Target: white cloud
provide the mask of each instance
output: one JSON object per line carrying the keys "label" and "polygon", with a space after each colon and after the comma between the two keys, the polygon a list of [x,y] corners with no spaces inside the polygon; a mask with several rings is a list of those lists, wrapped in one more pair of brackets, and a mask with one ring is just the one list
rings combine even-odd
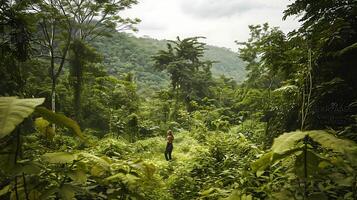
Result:
{"label": "white cloud", "polygon": [[298,27],[298,22],[292,20],[282,21],[283,11],[290,1],[286,0],[244,0],[223,0],[219,1],[215,0],[139,0],[139,4],[134,6],[129,10],[125,12],[125,16],[132,17],[139,17],[142,21],[138,27],[140,31],[135,35],[142,36],[146,35],[153,38],[162,39],[175,39],[177,35],[181,37],[200,36],[205,36],[207,39],[203,41],[212,45],[226,47],[235,50],[238,48],[234,41],[244,41],[248,39],[249,35],[248,25],[253,24],[261,24],[267,22],[272,26],[279,26],[285,33]]}
{"label": "white cloud", "polygon": [[215,0],[197,0],[193,1],[187,0],[183,0],[181,3],[181,7],[183,12],[195,16],[205,18],[214,18],[227,17],[235,15],[239,15],[244,13],[250,10],[265,7],[271,7],[271,5],[264,5],[263,1],[255,1],[233,0],[223,0],[219,1]]}

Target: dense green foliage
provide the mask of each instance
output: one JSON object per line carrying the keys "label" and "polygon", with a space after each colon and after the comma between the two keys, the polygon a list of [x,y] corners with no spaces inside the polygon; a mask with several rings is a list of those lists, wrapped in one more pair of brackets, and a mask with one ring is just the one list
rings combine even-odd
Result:
{"label": "dense green foliage", "polygon": [[[134,73],[134,76],[139,86],[139,92],[149,96],[154,90],[161,89],[168,85],[169,79],[166,73],[157,72],[153,67],[153,62],[151,58],[153,56],[160,50],[165,50],[167,41],[163,40],[157,40],[149,38],[137,38],[128,34],[114,32],[111,37],[101,37],[93,41],[93,46],[97,47],[99,52],[102,53],[107,71],[111,74],[117,76],[123,73]],[[242,82],[244,80],[246,73],[244,69],[245,64],[239,59],[235,53],[227,49],[208,45],[204,47],[207,49],[204,53],[204,60],[218,61],[212,65],[212,72],[214,76],[218,77],[222,75],[229,77],[238,82]],[[148,86],[153,89],[148,92],[148,88],[142,86]]]}
{"label": "dense green foliage", "polygon": [[[239,52],[235,54],[226,49],[207,46],[201,37],[184,38],[173,41],[161,41],[145,38],[139,38],[116,32],[109,34],[116,26],[120,30],[132,27],[141,20],[120,18],[120,12],[138,1],[79,1],[57,1],[3,1],[0,8],[2,29],[0,71],[0,199],[164,199],[225,199],[229,200],[262,199],[357,199],[357,86],[356,79],[357,5],[354,0],[338,1],[295,0],[284,12],[284,18],[297,15],[302,25],[299,29],[287,34],[267,24],[249,26],[251,36],[246,42],[238,41]],[[174,132],[173,161],[164,160],[165,134],[169,128]]]}

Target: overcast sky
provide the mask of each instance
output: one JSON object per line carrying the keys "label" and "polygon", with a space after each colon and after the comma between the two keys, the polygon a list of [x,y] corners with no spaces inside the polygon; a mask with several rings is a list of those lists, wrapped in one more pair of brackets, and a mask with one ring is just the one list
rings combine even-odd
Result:
{"label": "overcast sky", "polygon": [[298,23],[296,19],[289,17],[286,21],[282,21],[283,11],[290,2],[287,0],[139,0],[138,4],[133,6],[130,10],[125,11],[125,16],[141,18],[142,22],[138,26],[139,32],[134,35],[141,36],[147,36],[158,39],[174,39],[179,35],[181,38],[193,36],[203,36],[208,38],[202,41],[211,45],[230,48],[235,52],[238,47],[234,41],[246,41],[249,36],[249,32],[248,25],[255,24],[261,24],[267,22],[272,26],[279,26],[284,32],[288,32],[298,27]]}

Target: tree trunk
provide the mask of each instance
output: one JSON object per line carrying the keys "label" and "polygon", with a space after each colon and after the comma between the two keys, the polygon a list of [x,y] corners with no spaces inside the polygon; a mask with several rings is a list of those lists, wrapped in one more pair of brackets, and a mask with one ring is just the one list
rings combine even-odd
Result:
{"label": "tree trunk", "polygon": [[[56,79],[53,75],[52,77],[52,81],[51,94],[51,110],[54,112],[56,112],[56,90],[55,92],[56,84]],[[53,122],[52,126],[54,132],[55,130],[55,124]]]}
{"label": "tree trunk", "polygon": [[81,99],[82,81],[82,69],[78,69],[83,67],[81,66],[77,66],[76,73],[75,81],[74,86],[74,109],[75,117],[78,123],[79,122],[81,121]]}

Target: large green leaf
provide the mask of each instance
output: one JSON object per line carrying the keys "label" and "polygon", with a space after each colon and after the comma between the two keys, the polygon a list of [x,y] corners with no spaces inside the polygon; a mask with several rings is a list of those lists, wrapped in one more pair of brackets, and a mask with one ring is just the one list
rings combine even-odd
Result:
{"label": "large green leaf", "polygon": [[0,97],[0,139],[11,133],[15,128],[20,123],[34,111],[35,107],[43,103],[45,99],[44,98],[26,99],[19,99],[16,97]]}
{"label": "large green leaf", "polygon": [[270,151],[266,153],[257,160],[251,164],[253,171],[257,172],[258,176],[262,174],[265,169],[270,165],[278,161],[287,157],[296,152],[301,150],[301,148],[296,145],[299,141],[303,139],[307,134],[306,132],[297,131],[295,132],[285,133],[274,140],[273,146],[271,147],[271,151]]}
{"label": "large green leaf", "polygon": [[[310,150],[307,150],[306,155],[306,165],[307,175],[309,176],[313,176],[319,173],[319,164],[320,162],[325,160],[317,154]],[[294,167],[295,169],[295,173],[298,177],[303,178],[304,176],[304,168],[305,170],[304,161],[305,161],[304,154],[302,151],[299,155],[297,155]]]}
{"label": "large green leaf", "polygon": [[274,140],[273,147],[272,145],[271,150],[275,153],[282,154],[285,152],[295,148],[296,147],[296,143],[301,140],[309,133],[306,132],[296,131],[294,132],[284,133],[284,134],[275,139]]}
{"label": "large green leaf", "polygon": [[69,118],[62,114],[55,113],[43,107],[37,107],[36,110],[42,117],[49,121],[58,125],[63,126],[69,128],[79,137],[83,140],[85,140],[85,138],[81,131],[81,130],[78,124],[73,120]]}
{"label": "large green leaf", "polygon": [[340,139],[336,137],[330,133],[326,131],[318,130],[314,130],[316,131],[309,131],[308,134],[314,141],[319,143],[319,144],[325,148],[333,150],[333,151],[341,153],[353,164],[357,163],[357,144],[354,142],[350,140],[344,139]]}
{"label": "large green leaf", "polygon": [[[344,155],[350,162],[353,166],[357,161],[357,144],[352,141],[344,139],[340,139],[336,137],[330,133],[326,131],[320,130],[313,130],[304,132],[298,131],[294,132],[286,133],[280,136],[274,140],[274,143],[270,151],[266,153],[257,160],[251,164],[253,171],[257,172],[257,175],[261,175],[268,166],[297,152],[302,151],[302,146],[296,144],[306,136],[319,143],[323,147],[340,153]],[[314,157],[313,161],[314,160],[325,160],[323,159],[317,159],[318,155],[316,154],[310,154],[310,157]],[[315,167],[320,163],[308,162]]]}
{"label": "large green leaf", "polygon": [[282,153],[275,153],[272,151],[270,151],[261,156],[260,158],[251,164],[252,170],[256,173],[258,177],[263,174],[264,171],[268,166],[273,164],[297,152],[302,151],[302,147],[296,147],[286,151],[285,151]]}

